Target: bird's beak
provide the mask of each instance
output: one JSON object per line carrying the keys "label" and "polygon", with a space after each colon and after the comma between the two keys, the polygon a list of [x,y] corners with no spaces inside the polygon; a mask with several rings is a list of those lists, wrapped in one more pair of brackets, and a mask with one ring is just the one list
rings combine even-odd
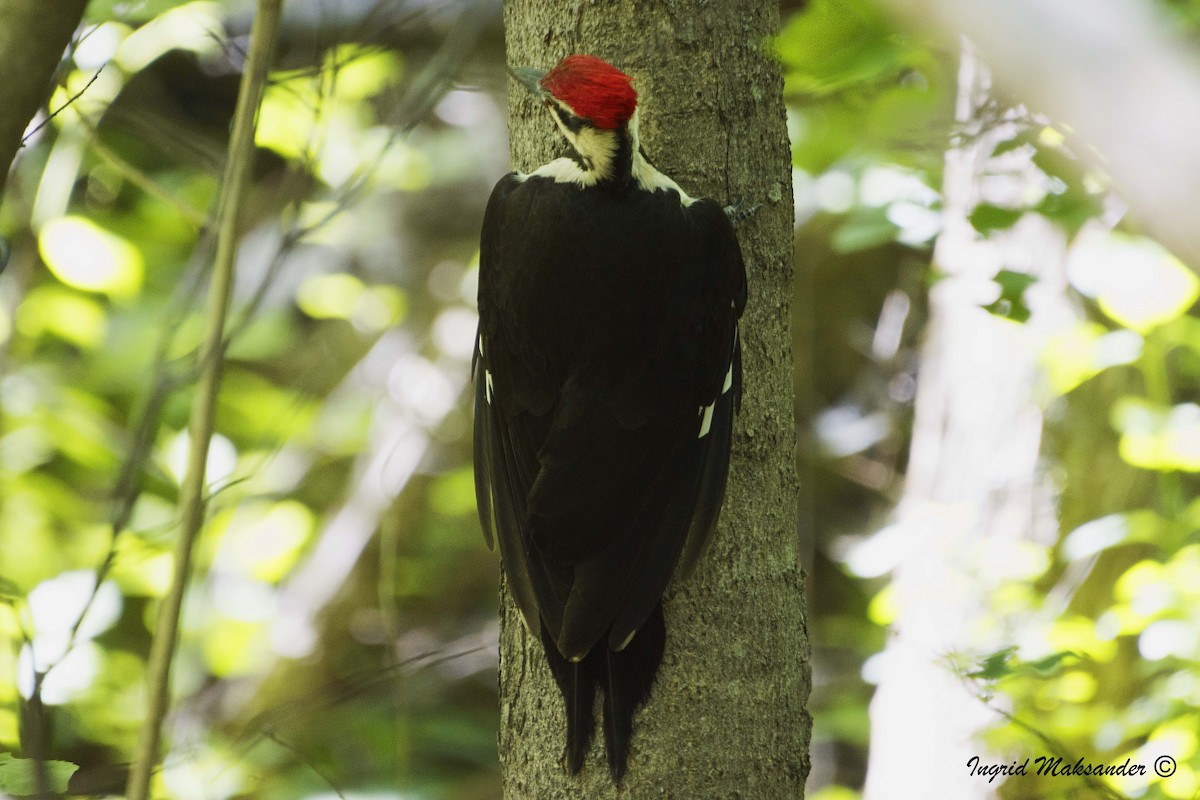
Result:
{"label": "bird's beak", "polygon": [[545,75],[546,71],[528,67],[517,67],[513,68],[509,68],[509,73],[523,86],[540,100],[547,94],[546,90],[541,86],[540,82]]}

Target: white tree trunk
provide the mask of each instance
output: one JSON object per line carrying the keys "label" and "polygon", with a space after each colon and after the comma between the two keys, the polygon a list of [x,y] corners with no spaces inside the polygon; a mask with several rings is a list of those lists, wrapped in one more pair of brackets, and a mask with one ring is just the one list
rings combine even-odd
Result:
{"label": "white tree trunk", "polygon": [[[949,665],[953,654],[988,653],[1017,639],[1005,621],[989,617],[990,595],[997,585],[1021,569],[1021,543],[1052,541],[1056,528],[1054,492],[1038,461],[1043,417],[1035,395],[1039,353],[1048,334],[1072,317],[1063,293],[1065,236],[1044,217],[1026,213],[1013,228],[982,237],[967,219],[978,202],[1020,208],[1045,180],[1025,151],[994,155],[996,144],[1011,138],[1022,121],[987,104],[989,79],[985,68],[968,47],[963,47],[956,118],[960,136],[945,158],[944,227],[935,249],[935,267],[947,276],[931,289],[929,327],[923,348],[907,483],[892,526],[876,536],[874,547],[890,541],[897,549],[893,582],[896,617],[877,673],[881,678],[871,706],[871,739],[865,800],[883,800],[899,796],[952,800],[993,797],[1001,781],[972,775],[967,762],[976,755],[984,765],[1004,758],[987,752],[976,736],[998,717],[977,699]],[[1033,316],[1024,326],[993,315],[982,307],[995,297],[992,279],[1000,269],[1028,273],[1038,280],[1026,294]]]}

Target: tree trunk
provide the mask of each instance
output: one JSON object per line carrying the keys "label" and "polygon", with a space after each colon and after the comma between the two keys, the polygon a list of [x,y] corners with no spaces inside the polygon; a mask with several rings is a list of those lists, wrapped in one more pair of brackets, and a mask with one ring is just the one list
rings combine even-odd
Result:
{"label": "tree trunk", "polygon": [[[1013,137],[1024,123],[1019,114],[1002,113],[989,102],[990,81],[986,68],[969,47],[964,47],[959,73],[956,144],[946,155],[943,189],[945,222],[934,253],[935,266],[947,276],[931,289],[929,326],[923,349],[907,483],[892,526],[884,534],[904,543],[892,584],[896,617],[879,671],[882,677],[871,705],[871,739],[865,800],[888,800],[898,795],[963,800],[994,797],[1002,782],[971,774],[968,762],[975,755],[983,766],[1003,760],[989,754],[978,734],[1001,719],[980,701],[951,666],[952,656],[992,652],[1016,640],[1017,620],[988,618],[992,594],[1003,582],[1023,577],[1012,572],[1025,542],[1052,543],[1057,531],[1053,486],[1038,462],[1043,413],[1036,400],[1038,358],[1049,335],[1074,319],[1065,297],[1065,234],[1045,218],[1028,212],[1011,229],[980,235],[968,219],[979,202],[1018,209],[1046,179],[1025,152],[994,153],[998,144]],[[1038,280],[1025,294],[1033,316],[1021,326],[985,311],[990,283],[1001,268],[1026,274]]]}
{"label": "tree trunk", "polygon": [[54,0],[50,11],[43,4],[26,0],[0,0],[0,75],[6,76],[0,83],[0,195],[2,195],[10,166],[19,148],[23,132],[41,104],[45,102],[51,79],[86,7],[86,0]]}
{"label": "tree trunk", "polygon": [[[808,762],[810,672],[797,534],[789,311],[792,282],[792,194],[781,75],[768,45],[778,26],[778,4],[765,0],[655,4],[627,0],[599,5],[571,0],[507,0],[505,10],[508,64],[548,68],[569,53],[590,53],[606,58],[631,75],[640,96],[642,141],[652,162],[692,194],[730,203],[740,199],[761,206],[738,230],[749,274],[750,300],[742,325],[745,366],[744,404],[737,420],[729,485],[720,527],[694,575],[667,592],[667,651],[652,697],[636,720],[629,771],[620,790],[613,788],[598,735],[583,773],[572,778],[562,765],[565,730],[564,712],[536,637],[530,637],[506,593],[502,604],[500,753],[506,799],[640,798],[792,800],[802,797]],[[509,104],[513,167],[529,171],[559,153],[558,134],[541,109],[514,93]]]}

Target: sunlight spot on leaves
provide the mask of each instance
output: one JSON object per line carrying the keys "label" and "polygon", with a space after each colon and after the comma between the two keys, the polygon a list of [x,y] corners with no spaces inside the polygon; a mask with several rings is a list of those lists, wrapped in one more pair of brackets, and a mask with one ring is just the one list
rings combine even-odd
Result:
{"label": "sunlight spot on leaves", "polygon": [[0,747],[15,750],[19,743],[18,718],[15,710],[8,708],[0,708]]}
{"label": "sunlight spot on leaves", "polygon": [[[1044,643],[1047,653],[1069,651],[1099,661],[1106,662],[1111,661],[1117,652],[1117,646],[1115,642],[1101,638],[1097,633],[1094,620],[1080,615],[1071,615],[1060,618],[1052,625]],[[1030,658],[1036,658],[1040,653],[1030,652]]]}
{"label": "sunlight spot on leaves", "polygon": [[66,655],[71,629],[86,607],[87,612],[77,633],[76,642],[85,641],[102,633],[112,626],[120,616],[122,605],[122,595],[115,585],[109,581],[102,584],[89,605],[96,579],[93,570],[78,570],[64,573],[38,584],[29,594],[27,600],[34,633],[34,645],[37,669],[44,669]]}
{"label": "sunlight spot on leaves", "polygon": [[205,663],[214,675],[221,677],[243,676],[258,672],[272,659],[267,643],[263,624],[256,621],[252,622],[215,614],[204,635],[202,646]]}
{"label": "sunlight spot on leaves", "polygon": [[303,281],[297,291],[296,301],[298,306],[305,314],[316,319],[346,319],[352,315],[359,299],[365,288],[361,280],[345,272],[310,276]]}
{"label": "sunlight spot on leaves", "polygon": [[[231,440],[220,434],[214,434],[210,441],[206,459],[205,482],[210,489],[226,480],[233,474],[237,464],[237,451]],[[176,434],[166,448],[165,459],[168,469],[180,485],[184,481],[187,468],[190,449],[189,435],[187,429]]]}
{"label": "sunlight spot on leaves", "polygon": [[342,44],[326,54],[326,68],[336,69],[336,93],[339,98],[348,101],[362,101],[378,93],[398,78],[402,62],[397,53],[384,50],[369,50],[354,44]]}
{"label": "sunlight spot on leaves", "polygon": [[1101,309],[1115,322],[1143,334],[1185,313],[1200,296],[1200,279],[1162,246],[1150,239],[1116,232],[1089,230],[1082,233],[1068,256],[1067,267],[1068,280],[1083,294],[1096,300]]}
{"label": "sunlight spot on leaves", "polygon": [[1172,656],[1183,658],[1196,657],[1197,653],[1197,643],[1200,639],[1200,631],[1196,631],[1196,626],[1180,620],[1167,620],[1154,621],[1144,629],[1138,639],[1138,649],[1143,658],[1149,661],[1156,661]]}
{"label": "sunlight spot on leaves", "polygon": [[179,800],[225,800],[236,795],[246,795],[248,788],[244,765],[235,752],[230,752],[212,742],[199,743],[189,742],[183,757],[165,759],[160,775],[156,776],[152,790],[153,797],[170,797]]}
{"label": "sunlight spot on leaves", "polygon": [[54,125],[61,127],[67,124],[79,125],[81,116],[93,121],[105,112],[112,101],[117,97],[125,84],[117,69],[99,69],[76,69],[67,75],[64,83],[53,91],[48,106],[60,112],[51,120]]}
{"label": "sunlight spot on leaves", "polygon": [[407,310],[407,302],[404,293],[395,287],[385,285],[369,286],[358,296],[351,314],[351,321],[357,330],[370,334],[377,334],[398,323],[404,318]]}
{"label": "sunlight spot on leaves", "polygon": [[1062,701],[1077,703],[1086,703],[1095,697],[1098,686],[1096,679],[1089,673],[1078,670],[1072,670],[1061,676],[1057,683],[1057,691]]}
{"label": "sunlight spot on leaves", "polygon": [[899,611],[896,601],[896,594],[893,588],[894,584],[889,583],[874,596],[868,606],[867,616],[874,623],[881,626],[888,626],[899,617]]}
{"label": "sunlight spot on leaves", "polygon": [[80,290],[107,294],[116,298],[128,298],[138,295],[143,279],[143,260],[140,252],[124,239],[98,226],[86,218],[74,216],[66,216],[46,222],[39,234],[39,247],[42,257],[50,271],[64,284]]}
{"label": "sunlight spot on leaves", "polygon": [[1200,404],[1186,403],[1167,408],[1140,398],[1126,397],[1117,401],[1113,409],[1113,425],[1121,434],[1119,449],[1120,455],[1127,463],[1140,468],[1164,471],[1177,470],[1191,472],[1200,471]]}
{"label": "sunlight spot on leaves", "polygon": [[1136,332],[1124,329],[1109,332],[1094,322],[1085,321],[1050,337],[1042,353],[1041,360],[1050,389],[1056,396],[1066,394],[1087,380],[1109,367],[1133,362],[1141,355],[1143,340]]}
{"label": "sunlight spot on leaves", "polygon": [[315,523],[312,512],[300,502],[288,500],[270,505],[259,504],[239,509],[231,520],[222,544],[217,563],[224,569],[236,570],[260,581],[274,583],[282,579],[291,569],[314,531]]}
{"label": "sunlight spot on leaves", "polygon": [[110,21],[102,23],[91,30],[79,41],[74,50],[74,61],[78,69],[95,71],[114,57],[120,44],[133,31],[130,27],[118,22]]}
{"label": "sunlight spot on leaves", "polygon": [[167,591],[175,568],[172,553],[165,548],[153,547],[138,536],[126,535],[117,540],[117,555],[110,573],[113,579],[127,595],[154,597],[164,597]]}
{"label": "sunlight spot on leaves", "polygon": [[1151,560],[1143,560],[1130,567],[1117,581],[1114,588],[1114,595],[1118,600],[1128,604],[1131,610],[1143,618],[1151,617],[1171,606],[1171,593],[1170,588],[1165,581],[1164,568],[1161,563]]}
{"label": "sunlight spot on leaves", "polygon": [[107,330],[107,316],[102,305],[89,297],[53,284],[47,284],[33,288],[17,308],[17,327],[21,334],[30,339],[36,339],[46,333],[81,348],[90,349],[103,343]]}
{"label": "sunlight spot on leaves", "polygon": [[176,49],[188,50],[198,53],[210,53],[218,50],[221,46],[220,38],[213,33],[224,30],[223,10],[220,4],[213,2],[191,2],[163,12],[128,36],[116,49],[114,60],[121,68],[130,73],[137,72],[168,51]]}

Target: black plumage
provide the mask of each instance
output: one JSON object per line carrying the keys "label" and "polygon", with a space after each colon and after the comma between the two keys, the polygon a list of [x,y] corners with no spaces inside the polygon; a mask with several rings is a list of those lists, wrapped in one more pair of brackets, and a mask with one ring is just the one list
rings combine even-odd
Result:
{"label": "black plumage", "polygon": [[[666,644],[661,598],[672,576],[689,572],[717,523],[728,470],[733,417],[741,389],[741,357],[737,326],[746,298],[745,272],[732,225],[717,202],[689,198],[645,163],[632,136],[617,130],[617,170],[591,182],[578,179],[580,168],[509,174],[498,183],[487,206],[481,239],[474,452],[478,509],[489,546],[498,542],[508,586],[530,630],[538,634],[565,704],[567,723],[566,767],[579,771],[595,734],[595,697],[602,697],[604,736],[612,777],[619,782],[626,768],[634,713],[648,699]],[[635,158],[650,172],[630,173]]]}

